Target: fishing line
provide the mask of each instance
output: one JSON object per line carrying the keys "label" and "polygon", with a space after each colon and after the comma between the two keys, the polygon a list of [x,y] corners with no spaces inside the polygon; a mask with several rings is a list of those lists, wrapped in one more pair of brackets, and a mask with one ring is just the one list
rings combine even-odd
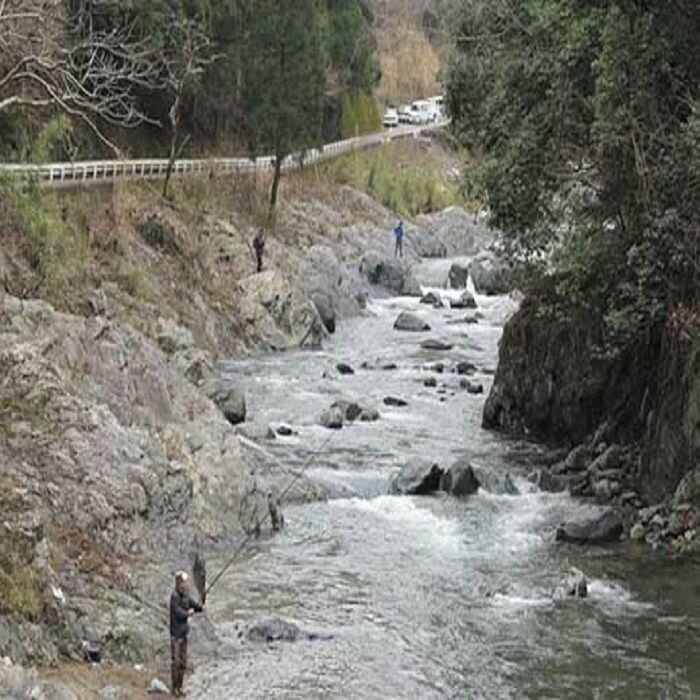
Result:
{"label": "fishing line", "polygon": [[[316,458],[323,453],[324,449],[334,440],[338,433],[333,433],[324,440],[316,451],[311,453],[303,464],[301,468],[290,481],[280,495],[278,500],[280,504]],[[214,577],[205,590],[205,595],[207,595],[226,572],[251,541],[257,536],[255,531],[248,534],[236,549],[232,555]],[[270,517],[270,510],[256,523],[257,527],[266,522]]]}

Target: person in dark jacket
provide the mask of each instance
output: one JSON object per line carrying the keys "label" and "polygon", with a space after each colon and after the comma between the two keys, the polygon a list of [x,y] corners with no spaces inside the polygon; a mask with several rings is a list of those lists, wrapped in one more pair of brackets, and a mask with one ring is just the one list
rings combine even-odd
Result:
{"label": "person in dark jacket", "polygon": [[272,493],[268,491],[268,508],[271,524],[273,531],[278,532],[284,528],[284,517],[281,509],[279,500],[274,498]]}
{"label": "person in dark jacket", "polygon": [[262,264],[265,245],[265,236],[263,230],[259,229],[255,236],[253,240],[253,248],[255,253],[257,264],[257,271],[259,274],[262,270]]}
{"label": "person in dark jacket", "polygon": [[403,222],[399,221],[398,225],[394,228],[395,244],[395,257],[403,257],[403,241],[404,235]]}
{"label": "person in dark jacket", "polygon": [[189,595],[190,587],[187,573],[181,571],[176,574],[175,586],[170,599],[170,628],[172,664],[171,668],[172,684],[171,692],[176,697],[185,696],[182,688],[187,662],[187,638],[189,630],[189,617],[196,612],[203,612],[203,606],[195,602]]}

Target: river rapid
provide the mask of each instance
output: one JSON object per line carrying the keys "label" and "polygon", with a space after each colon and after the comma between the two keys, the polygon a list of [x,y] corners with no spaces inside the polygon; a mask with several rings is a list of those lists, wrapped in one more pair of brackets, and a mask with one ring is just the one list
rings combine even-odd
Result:
{"label": "river rapid", "polygon": [[[233,363],[229,369],[244,381],[251,415],[274,426],[289,425],[297,434],[267,442],[265,446],[286,468],[301,467],[311,452],[320,451],[306,473],[329,490],[329,500],[285,508],[287,527],[280,535],[258,541],[229,570],[208,601],[208,614],[222,640],[220,657],[199,664],[187,687],[193,698],[700,698],[700,567],[690,562],[676,562],[628,544],[589,548],[561,546],[554,542],[554,527],[579,506],[569,495],[539,493],[526,478],[534,448],[481,429],[481,410],[492,381],[503,323],[516,306],[512,298],[476,296],[482,317],[478,324],[452,323],[474,312],[420,305],[417,299],[393,298],[371,301],[367,316],[342,323],[322,351],[278,354]],[[447,496],[411,497],[386,495],[391,476],[411,456],[425,456],[445,465],[463,455],[477,465],[513,475],[519,495],[483,492],[463,500]],[[323,637],[264,645],[241,641],[245,625],[269,616],[279,616]],[[318,425],[319,414],[340,396],[380,409],[381,417],[376,423],[357,423],[332,433]],[[580,567],[589,578],[589,598],[554,603],[551,593],[570,564]],[[400,310],[416,311],[432,325],[430,333],[401,333],[391,327]],[[479,370],[470,380],[484,385],[484,395],[467,394],[451,369],[458,360],[470,360]],[[440,286],[450,261],[423,262],[416,272],[425,289]],[[422,351],[419,343],[429,336],[447,339],[455,346],[448,352]],[[387,395],[406,399],[408,406],[394,409],[382,404]],[[354,375],[339,376],[333,371],[338,361],[353,366]],[[362,363],[396,363],[396,369],[361,369]],[[441,375],[429,367],[438,361],[446,365]],[[426,377],[436,377],[437,388],[423,386]],[[223,562],[211,559],[210,574]],[[458,293],[439,288],[444,298]]]}

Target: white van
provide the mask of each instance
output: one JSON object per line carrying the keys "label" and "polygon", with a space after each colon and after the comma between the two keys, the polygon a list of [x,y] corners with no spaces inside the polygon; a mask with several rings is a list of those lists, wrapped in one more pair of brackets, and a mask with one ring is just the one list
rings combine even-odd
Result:
{"label": "white van", "polygon": [[428,100],[431,104],[434,116],[434,120],[438,121],[444,119],[445,115],[444,96],[441,95],[437,96],[433,96]]}
{"label": "white van", "polygon": [[420,125],[430,123],[433,119],[433,111],[431,103],[426,100],[417,100],[411,104],[410,112],[411,116],[411,123]]}

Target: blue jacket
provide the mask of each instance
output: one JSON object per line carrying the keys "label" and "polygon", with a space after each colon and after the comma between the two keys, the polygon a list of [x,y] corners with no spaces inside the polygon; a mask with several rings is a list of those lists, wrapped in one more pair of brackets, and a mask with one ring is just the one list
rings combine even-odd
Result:
{"label": "blue jacket", "polygon": [[404,232],[403,228],[401,224],[399,224],[394,230],[394,234],[397,240],[401,240],[404,236]]}

